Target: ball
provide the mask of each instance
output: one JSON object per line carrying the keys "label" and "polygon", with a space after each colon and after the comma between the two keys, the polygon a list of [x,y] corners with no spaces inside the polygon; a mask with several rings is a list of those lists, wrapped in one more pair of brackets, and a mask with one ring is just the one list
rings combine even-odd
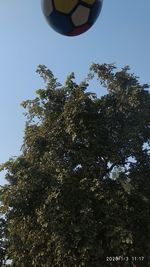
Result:
{"label": "ball", "polygon": [[55,31],[61,34],[68,36],[75,36],[83,33],[87,31],[94,24],[98,17],[100,13],[102,6],[102,4],[103,0],[42,0],[42,9],[48,23]]}

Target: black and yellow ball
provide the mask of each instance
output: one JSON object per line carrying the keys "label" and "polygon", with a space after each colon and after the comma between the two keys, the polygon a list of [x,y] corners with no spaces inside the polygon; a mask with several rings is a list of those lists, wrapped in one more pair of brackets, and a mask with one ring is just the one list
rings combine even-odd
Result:
{"label": "black and yellow ball", "polygon": [[102,6],[102,4],[103,0],[42,0],[42,7],[44,15],[45,16],[47,21],[52,28],[59,33],[64,35],[71,36],[75,36],[83,33],[86,31],[94,24],[98,17],[100,13]]}

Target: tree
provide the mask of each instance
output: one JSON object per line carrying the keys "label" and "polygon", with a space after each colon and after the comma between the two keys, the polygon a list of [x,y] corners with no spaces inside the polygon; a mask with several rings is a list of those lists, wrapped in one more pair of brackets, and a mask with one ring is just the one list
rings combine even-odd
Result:
{"label": "tree", "polygon": [[4,243],[5,233],[5,220],[2,218],[0,218],[0,266],[4,266],[3,265],[5,262],[5,247]]}
{"label": "tree", "polygon": [[[93,64],[87,78],[78,85],[74,80],[74,72],[68,76],[64,86],[60,85],[52,72],[43,65],[39,65],[37,71],[44,80],[47,88],[36,90],[37,97],[33,100],[24,101],[22,105],[26,110],[27,119],[21,155],[6,162],[1,168],[7,170],[6,178],[9,183],[1,189],[1,199],[7,224],[6,246],[7,257],[12,260],[11,267],[86,267],[129,266],[150,266],[149,256],[150,252],[150,164],[149,154],[150,118],[149,114],[150,102],[150,96],[147,84],[141,85],[136,77],[127,66],[118,71],[113,64]],[[99,84],[107,89],[106,95],[101,97],[87,91],[90,81],[97,75]],[[134,256],[139,257],[139,261],[134,262]]]}

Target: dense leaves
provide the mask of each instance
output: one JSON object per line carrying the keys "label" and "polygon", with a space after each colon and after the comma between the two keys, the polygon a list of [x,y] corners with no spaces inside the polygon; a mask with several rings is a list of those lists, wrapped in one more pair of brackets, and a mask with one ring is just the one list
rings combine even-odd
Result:
{"label": "dense leaves", "polygon": [[[26,110],[27,119],[21,155],[5,163],[1,168],[6,170],[6,177],[8,184],[1,189],[2,214],[5,218],[5,238],[2,238],[0,253],[11,260],[11,267],[71,267],[144,266],[150,266],[150,205],[150,155],[149,151],[150,145],[150,96],[147,84],[141,85],[137,77],[130,73],[129,66],[118,71],[114,65],[106,64],[93,64],[87,78],[79,84],[75,84],[73,72],[68,76],[64,86],[59,84],[51,71],[41,64],[36,70],[44,80],[47,88],[37,90],[37,97],[33,100],[24,101],[22,105]],[[96,75],[100,86],[106,87],[108,93],[101,97],[87,91],[89,83]],[[134,257],[140,257],[136,262]]]}

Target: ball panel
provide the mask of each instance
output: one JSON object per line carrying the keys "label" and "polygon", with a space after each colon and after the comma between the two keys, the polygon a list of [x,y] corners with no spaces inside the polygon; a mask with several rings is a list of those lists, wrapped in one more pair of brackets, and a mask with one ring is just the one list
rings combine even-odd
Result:
{"label": "ball panel", "polygon": [[81,5],[79,5],[73,13],[72,16],[72,20],[74,25],[76,26],[80,26],[86,23],[88,20],[90,12],[90,9]]}
{"label": "ball panel", "polygon": [[84,2],[90,5],[95,4],[93,3],[97,0],[81,0]]}
{"label": "ball panel", "polygon": [[74,36],[79,35],[83,33],[89,29],[90,27],[90,25],[89,24],[85,24],[85,25],[75,28],[74,29],[71,33],[68,34],[68,36]]}
{"label": "ball panel", "polygon": [[54,4],[57,11],[59,11],[63,13],[66,13],[67,14],[71,12],[78,2],[78,0],[54,0]]}
{"label": "ball panel", "polygon": [[52,0],[46,0],[42,2],[42,6],[43,12],[45,16],[49,16],[52,12],[53,11],[53,7]]}
{"label": "ball panel", "polygon": [[103,1],[99,0],[97,1],[96,1],[94,5],[93,5],[91,9],[89,21],[91,25],[93,25],[97,19],[101,11],[102,6],[102,2]]}
{"label": "ball panel", "polygon": [[73,30],[73,26],[70,16],[66,16],[66,15],[59,12],[55,10],[49,17],[47,17],[48,24],[49,23],[53,29],[59,33],[63,34],[64,35],[69,35],[67,34]]}

